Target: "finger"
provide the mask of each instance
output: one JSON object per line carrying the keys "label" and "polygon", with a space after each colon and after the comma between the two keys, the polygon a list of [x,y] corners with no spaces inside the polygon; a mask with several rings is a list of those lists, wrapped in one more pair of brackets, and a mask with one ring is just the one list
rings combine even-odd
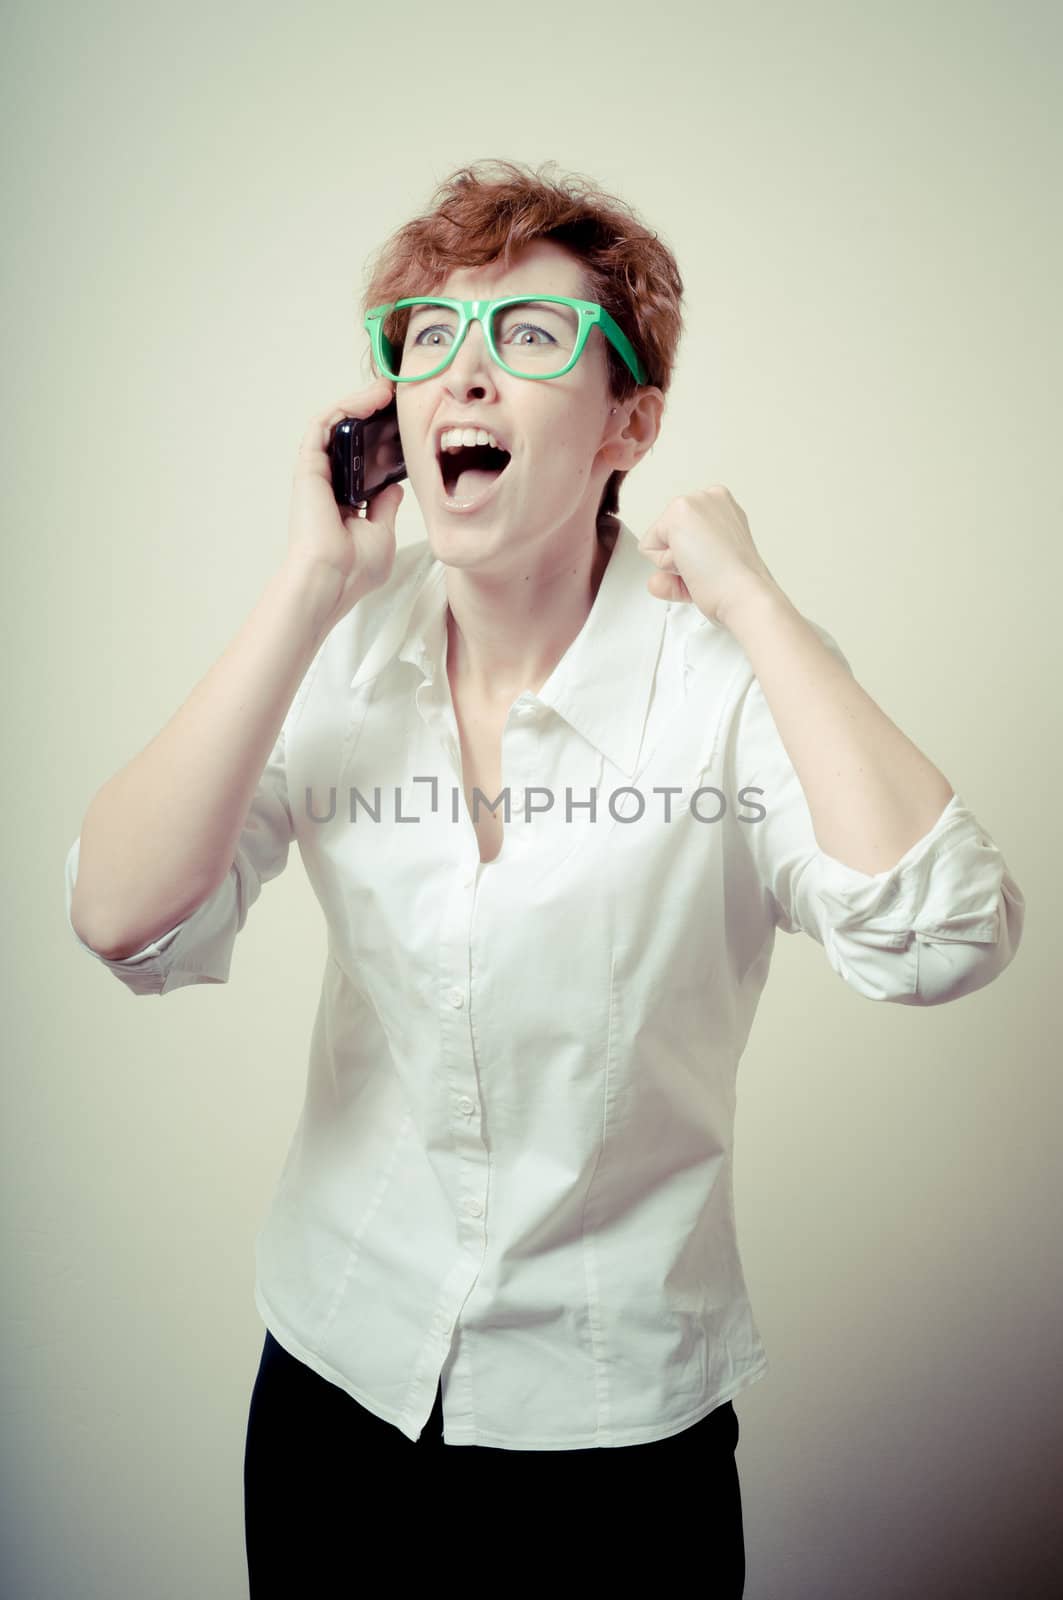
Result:
{"label": "finger", "polygon": [[667,550],[668,546],[662,530],[659,523],[655,523],[644,533],[638,542],[640,550],[648,554],[656,551]]}
{"label": "finger", "polygon": [[373,521],[382,521],[392,524],[405,494],[404,485],[400,482],[392,484],[370,499],[366,508],[366,519]]}
{"label": "finger", "polygon": [[348,415],[363,419],[387,405],[391,400],[395,386],[391,380],[380,375],[372,384],[342,397],[332,406],[319,415],[319,419],[324,426],[330,428]]}
{"label": "finger", "polygon": [[683,579],[677,575],[656,572],[649,578],[647,587],[650,593],[660,599],[673,602],[692,603],[692,597],[688,588]]}
{"label": "finger", "polygon": [[306,462],[309,473],[325,477],[331,475],[326,459],[334,427],[346,417],[352,416],[363,420],[389,404],[394,388],[392,381],[380,376],[372,385],[347,395],[327,410],[316,414],[307,426],[299,445],[298,454]]}
{"label": "finger", "polygon": [[341,398],[328,408],[316,414],[307,425],[299,447],[301,452],[314,452],[328,449],[331,434],[337,423],[349,416],[363,420],[389,404],[394,391],[394,384],[383,376],[370,385]]}
{"label": "finger", "polygon": [[640,546],[640,551],[646,558],[654,563],[660,570],[676,572],[675,562],[672,553],[667,547],[647,549]]}

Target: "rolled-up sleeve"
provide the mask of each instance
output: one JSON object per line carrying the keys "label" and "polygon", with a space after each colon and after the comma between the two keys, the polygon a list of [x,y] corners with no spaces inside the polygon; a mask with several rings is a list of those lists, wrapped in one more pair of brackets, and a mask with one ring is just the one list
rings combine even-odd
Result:
{"label": "rolled-up sleeve", "polygon": [[136,995],[163,995],[187,985],[228,982],[235,940],[264,884],[284,870],[295,831],[287,790],[285,759],[285,730],[283,726],[259,782],[240,836],[229,873],[222,883],[185,919],[140,950],[120,960],[109,959],[82,940],[72,925],[71,904],[79,865],[80,835],[70,847],[65,864],[66,915],[75,942],[109,969]]}
{"label": "rolled-up sleeve", "polygon": [[[765,817],[738,825],[748,844],[776,926],[789,933],[806,932],[823,946],[831,966],[854,990],[871,999],[926,1006],[950,1001],[985,986],[1002,972],[1017,951],[1024,923],[1025,899],[996,844],[955,791],[931,828],[890,869],[871,875],[838,861],[819,848],[805,794],[779,735],[760,684],[754,677],[745,692],[732,751],[736,789],[759,789],[745,800],[765,808]],[[828,646],[849,666],[830,634],[813,624]]]}

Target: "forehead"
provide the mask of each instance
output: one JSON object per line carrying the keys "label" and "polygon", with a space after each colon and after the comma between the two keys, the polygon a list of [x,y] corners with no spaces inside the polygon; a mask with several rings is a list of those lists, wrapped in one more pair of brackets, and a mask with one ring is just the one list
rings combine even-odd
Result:
{"label": "forehead", "polygon": [[564,247],[550,240],[536,240],[515,254],[508,270],[504,270],[499,259],[480,267],[455,268],[437,293],[464,299],[499,297],[510,294],[533,293],[562,295],[583,299],[585,288],[580,260]]}

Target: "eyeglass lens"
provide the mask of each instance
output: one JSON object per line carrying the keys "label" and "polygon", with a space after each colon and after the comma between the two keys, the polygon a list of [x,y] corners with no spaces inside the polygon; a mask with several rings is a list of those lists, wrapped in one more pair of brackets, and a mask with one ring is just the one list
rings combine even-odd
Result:
{"label": "eyeglass lens", "polygon": [[[530,298],[495,308],[491,316],[494,342],[504,365],[517,374],[543,378],[559,374],[570,363],[579,332],[579,314],[571,307]],[[388,377],[425,377],[445,365],[453,352],[460,320],[457,310],[423,301],[390,312],[384,319],[384,352],[389,368]]]}

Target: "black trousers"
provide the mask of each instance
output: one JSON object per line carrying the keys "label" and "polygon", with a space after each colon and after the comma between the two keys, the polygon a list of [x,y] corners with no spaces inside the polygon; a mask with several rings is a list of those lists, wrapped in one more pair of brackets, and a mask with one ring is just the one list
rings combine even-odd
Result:
{"label": "black trousers", "polygon": [[549,1582],[552,1588],[578,1578],[675,1583],[695,1569],[702,1600],[739,1600],[744,1591],[745,1559],[740,1488],[735,1454],[740,1425],[730,1401],[678,1434],[641,1445],[561,1451],[526,1451],[443,1444],[441,1386],[426,1428],[416,1443],[284,1350],[267,1331],[250,1403],[244,1461],[245,1534],[251,1600],[356,1594],[379,1578],[400,1584],[421,1578]]}

